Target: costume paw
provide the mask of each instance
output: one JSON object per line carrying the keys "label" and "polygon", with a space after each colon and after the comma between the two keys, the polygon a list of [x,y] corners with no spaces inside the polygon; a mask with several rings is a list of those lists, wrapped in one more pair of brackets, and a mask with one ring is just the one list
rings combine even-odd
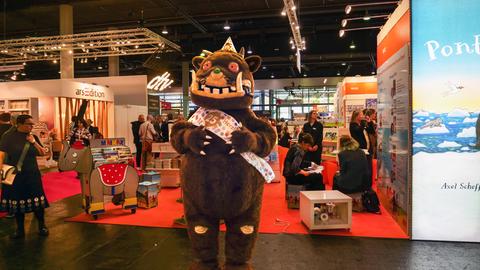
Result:
{"label": "costume paw", "polygon": [[200,155],[206,155],[205,150],[204,152],[204,147],[209,144],[212,137],[208,136],[206,131],[205,131],[204,127],[198,127],[196,128],[191,130],[187,133],[184,135],[186,136],[185,141],[188,146],[192,152],[193,152]]}
{"label": "costume paw", "polygon": [[257,144],[257,140],[255,134],[247,129],[245,128],[241,128],[243,129],[232,132],[231,140],[232,144],[232,151],[230,151],[230,154],[237,153],[242,153],[252,151],[254,150]]}

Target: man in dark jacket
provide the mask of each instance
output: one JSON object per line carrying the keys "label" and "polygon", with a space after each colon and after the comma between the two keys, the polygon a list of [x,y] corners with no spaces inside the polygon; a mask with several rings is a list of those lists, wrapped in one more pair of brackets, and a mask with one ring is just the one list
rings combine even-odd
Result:
{"label": "man in dark jacket", "polygon": [[323,179],[321,174],[315,173],[311,173],[305,169],[311,166],[311,162],[305,159],[305,155],[309,148],[311,148],[314,142],[312,136],[309,134],[305,134],[301,136],[297,144],[292,145],[287,153],[284,163],[283,175],[286,179],[287,183],[293,185],[304,185],[306,190],[324,190],[325,188],[323,183]]}
{"label": "man in dark jacket", "polygon": [[136,147],[136,162],[137,166],[140,166],[141,162],[142,148],[142,143],[140,139],[139,132],[140,126],[144,121],[145,123],[145,117],[142,113],[138,116],[138,120],[136,121],[131,122],[132,127],[132,131],[134,138],[134,143]]}
{"label": "man in dark jacket", "polygon": [[0,139],[4,133],[12,127],[11,121],[11,117],[10,113],[4,113],[0,114]]}
{"label": "man in dark jacket", "polygon": [[319,164],[321,163],[322,148],[323,136],[323,125],[317,120],[318,114],[316,110],[312,110],[308,115],[308,122],[304,124],[303,128],[303,132],[311,135],[313,139],[313,143],[307,153],[307,159],[312,162]]}

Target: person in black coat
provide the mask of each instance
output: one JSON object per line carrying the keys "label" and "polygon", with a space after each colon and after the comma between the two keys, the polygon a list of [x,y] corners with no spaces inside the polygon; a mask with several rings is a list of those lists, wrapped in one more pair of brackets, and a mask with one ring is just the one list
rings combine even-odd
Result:
{"label": "person in black coat", "polygon": [[12,127],[11,121],[11,117],[10,113],[4,113],[0,114],[0,139],[4,133]]}
{"label": "person in black coat", "polygon": [[144,121],[145,123],[145,117],[142,113],[138,116],[138,120],[136,121],[131,122],[132,127],[131,127],[134,138],[134,142],[136,149],[136,162],[137,166],[140,166],[141,162],[142,147],[142,143],[140,140],[139,132],[140,126]]}
{"label": "person in black coat", "polygon": [[305,134],[301,136],[297,144],[292,145],[287,153],[284,163],[284,166],[282,174],[286,179],[287,183],[293,185],[304,185],[306,190],[324,190],[325,188],[322,175],[317,173],[311,173],[305,169],[311,166],[311,162],[304,157],[309,148],[311,148],[313,144],[313,137],[309,134]]}
{"label": "person in black coat", "polygon": [[362,111],[357,111],[357,110],[352,113],[349,129],[351,137],[359,144],[359,149],[362,149],[366,153],[368,165],[368,169],[370,180],[372,175],[372,155],[368,152],[369,146],[368,134],[365,126],[361,124],[364,119],[364,115]]}
{"label": "person in black coat", "polygon": [[312,162],[319,164],[321,163],[322,148],[323,134],[323,125],[317,120],[318,114],[316,110],[312,110],[308,115],[308,122],[304,124],[303,129],[303,133],[307,133],[311,135],[313,139],[313,144],[307,153],[307,159]]}
{"label": "person in black coat", "polygon": [[343,193],[348,194],[360,192],[371,189],[371,180],[369,180],[368,164],[366,156],[363,150],[359,149],[358,143],[349,136],[345,135],[340,138],[340,151],[338,155],[338,160],[340,168],[340,172],[334,176],[333,190],[338,190]]}

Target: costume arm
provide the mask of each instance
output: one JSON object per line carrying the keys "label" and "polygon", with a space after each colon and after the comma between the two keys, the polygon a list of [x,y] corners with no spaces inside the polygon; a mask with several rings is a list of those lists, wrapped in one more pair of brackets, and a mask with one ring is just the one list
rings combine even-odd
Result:
{"label": "costume arm", "polygon": [[271,125],[264,121],[257,118],[254,118],[247,120],[246,126],[254,135],[256,139],[256,143],[252,150],[255,154],[261,157],[265,157],[269,155],[276,143],[277,138],[277,134],[275,129]]}
{"label": "costume arm", "polygon": [[185,154],[189,149],[189,147],[187,144],[187,139],[190,134],[190,132],[194,130],[196,127],[192,124],[186,121],[177,121],[172,127],[171,135],[170,137],[170,141],[172,146],[177,152],[181,154]]}

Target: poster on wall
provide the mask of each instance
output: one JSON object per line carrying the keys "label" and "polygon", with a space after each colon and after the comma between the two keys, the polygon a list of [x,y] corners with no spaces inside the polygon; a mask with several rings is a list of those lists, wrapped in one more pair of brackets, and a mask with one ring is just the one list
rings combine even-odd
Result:
{"label": "poster on wall", "polygon": [[384,208],[388,211],[406,233],[408,233],[409,201],[409,142],[410,118],[409,95],[410,90],[409,73],[409,44],[406,44],[386,61],[378,69],[378,94],[377,115],[378,127],[377,156],[378,178],[377,185],[378,195]]}
{"label": "poster on wall", "polygon": [[160,99],[158,95],[148,95],[148,114],[151,115],[156,116],[160,114],[161,104],[161,103]]}
{"label": "poster on wall", "polygon": [[454,241],[469,241],[480,242],[480,145],[479,141],[480,125],[480,18],[477,13],[480,8],[480,0],[463,0],[461,5],[454,1],[443,1],[440,6],[436,0],[412,1],[412,47],[413,123],[412,192],[413,196],[412,237],[416,239],[424,239]]}

